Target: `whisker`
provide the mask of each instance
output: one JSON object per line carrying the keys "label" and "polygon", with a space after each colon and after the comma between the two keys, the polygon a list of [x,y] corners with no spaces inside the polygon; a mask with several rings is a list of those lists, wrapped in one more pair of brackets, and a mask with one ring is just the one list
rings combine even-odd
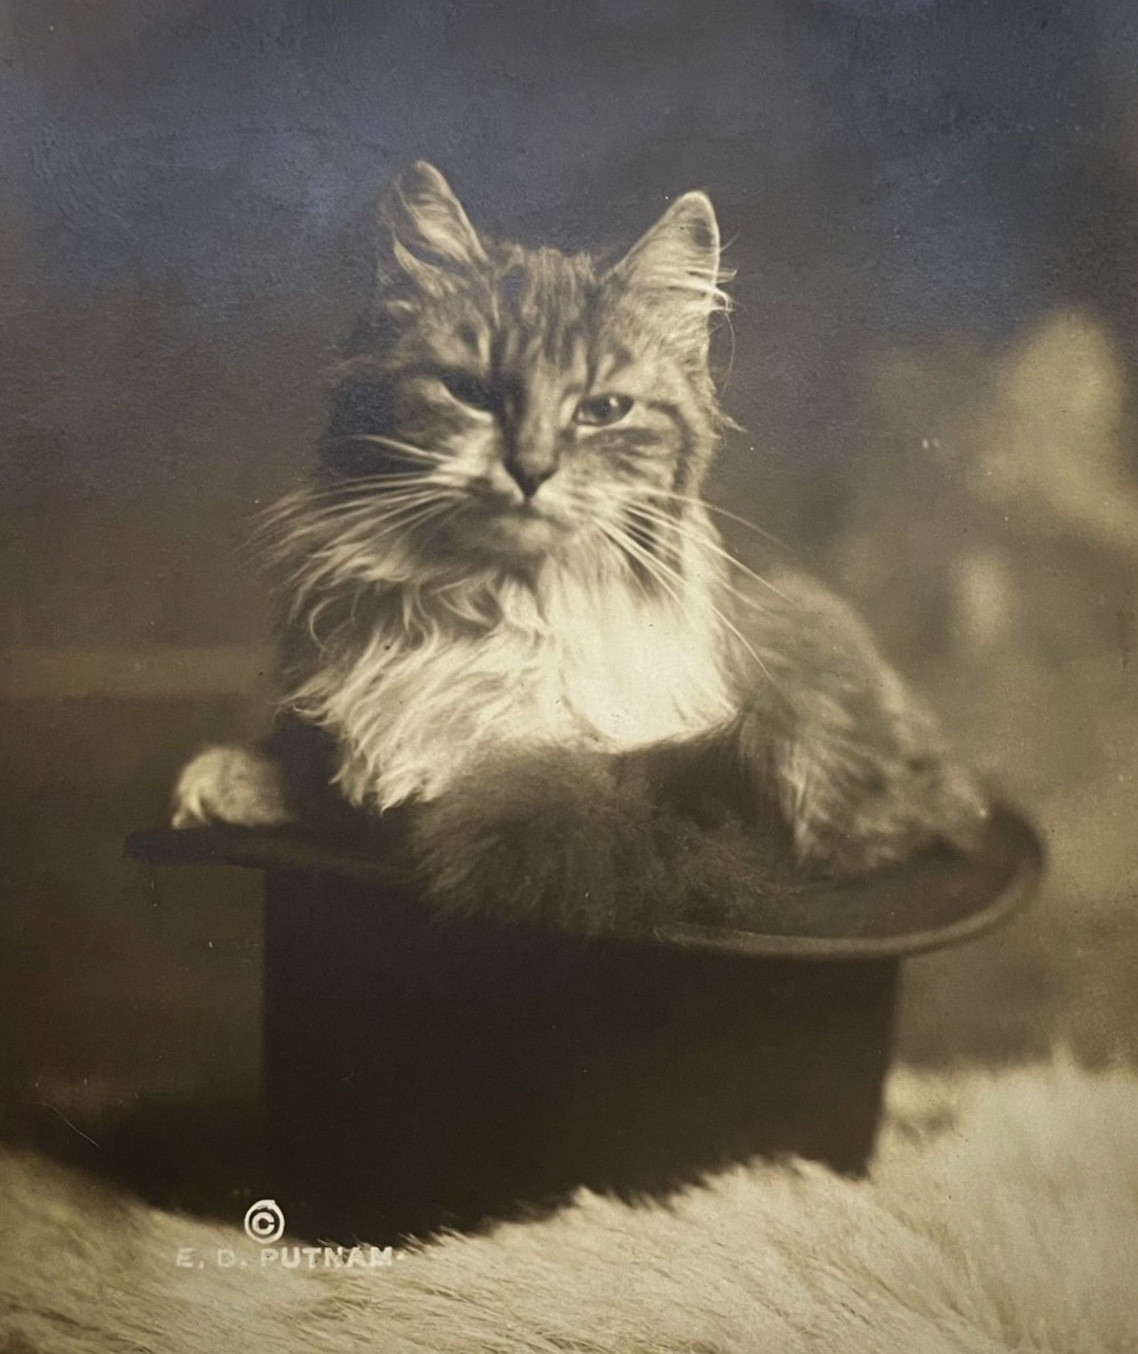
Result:
{"label": "whisker", "polygon": [[[680,573],[644,547],[628,533],[617,528],[601,526],[601,531],[617,548],[627,555],[632,562],[637,562],[654,581],[664,588],[680,609],[686,609],[689,604],[684,592],[689,586],[689,581]],[[715,615],[730,626],[730,622],[708,598],[708,604]]]}
{"label": "whisker", "polygon": [[296,519],[325,520],[332,521],[349,519],[356,515],[373,513],[378,515],[408,502],[425,501],[441,497],[448,496],[443,486],[420,487],[416,486],[407,486],[400,490],[381,496],[370,496],[364,499],[339,502],[326,502],[302,500],[284,507],[272,518],[267,519],[271,525],[273,520],[284,522]]}
{"label": "whisker", "polygon": [[770,543],[789,553],[789,547],[779,538],[750,520],[707,500],[698,496],[679,494],[671,490],[651,488],[646,491],[650,496],[665,498],[675,502],[698,506],[746,528]]}
{"label": "whisker", "polygon": [[661,586],[678,606],[683,609],[685,605],[685,600],[675,585],[657,569],[659,561],[648,552],[643,550],[634,539],[616,527],[599,523],[599,530],[602,537],[615,547],[617,551],[624,559],[625,564],[639,564],[652,581]]}
{"label": "whisker", "polygon": [[270,518],[283,511],[287,511],[300,504],[348,501],[381,493],[385,495],[398,489],[420,485],[426,488],[432,485],[448,487],[447,482],[436,479],[432,472],[415,472],[404,474],[382,475],[371,476],[324,485],[316,484],[303,486],[288,493],[263,509],[257,516]]}
{"label": "whisker", "polygon": [[431,531],[425,533],[417,532],[416,543],[420,547],[438,533],[439,529],[452,517],[456,514],[459,500],[455,499],[441,506],[439,512],[431,512],[416,520],[414,524],[418,528],[433,517],[437,519]]}
{"label": "whisker", "polygon": [[307,492],[314,497],[332,497],[343,494],[348,496],[382,490],[387,486],[408,483],[431,483],[433,470],[414,470],[416,471],[385,473],[344,479],[337,483],[311,487]]}
{"label": "whisker", "polygon": [[377,504],[373,503],[359,504],[340,512],[320,512],[306,520],[302,518],[297,525],[302,532],[307,525],[313,529],[330,528],[340,535],[345,529],[355,533],[361,528],[366,530],[400,520],[409,513],[421,508],[456,502],[464,496],[455,490],[448,493],[410,494],[394,503]]}
{"label": "whisker", "polygon": [[405,478],[387,477],[323,489],[303,490],[294,496],[294,500],[320,503],[341,501],[370,500],[410,488],[430,489],[433,485],[450,488],[453,482],[441,478],[432,473],[424,474],[416,473]]}
{"label": "whisker", "polygon": [[733,323],[729,309],[724,308],[719,313],[720,318],[727,328],[730,343],[728,360],[725,372],[718,382],[720,399],[727,392],[734,372],[736,357],[736,337]]}
{"label": "whisker", "polygon": [[447,453],[421,447],[390,436],[375,434],[345,434],[334,437],[333,441],[343,441],[364,442],[385,447],[413,458],[418,457],[438,463],[448,459]]}
{"label": "whisker", "polygon": [[[666,514],[657,512],[640,504],[628,505],[627,511],[630,515],[641,516],[645,520],[661,525],[673,526],[680,537],[726,561],[785,602],[790,601],[780,589],[755,571],[725,548],[719,542],[704,535],[697,535],[689,526]],[[740,599],[760,608],[759,602],[735,590]]]}
{"label": "whisker", "polygon": [[351,523],[335,518],[297,526],[289,530],[270,553],[270,559],[286,565],[302,547],[305,555],[284,580],[285,586],[294,586],[306,578],[305,590],[311,590],[346,554],[366,544],[370,537],[388,535],[397,530],[406,530],[438,512],[455,508],[463,495],[456,493],[442,498],[437,495],[417,498],[381,513],[357,513]]}
{"label": "whisker", "polygon": [[[656,577],[657,581],[669,591],[675,601],[682,607],[687,603],[681,592],[668,585],[665,575],[671,578],[680,590],[687,589],[688,581],[680,573],[646,550],[624,533],[619,533],[614,528],[602,526],[601,530],[611,541],[639,560],[643,567]],[[712,612],[737,638],[769,680],[774,681],[774,677],[756,650],[738,628],[723,611],[708,599],[707,604]]]}
{"label": "whisker", "polygon": [[256,529],[258,537],[273,532],[301,533],[327,527],[345,526],[360,518],[382,521],[389,514],[411,504],[425,503],[444,498],[448,500],[460,496],[457,490],[432,485],[429,490],[411,488],[375,499],[339,504],[313,504],[303,500],[287,505],[282,505],[276,513],[263,519]]}

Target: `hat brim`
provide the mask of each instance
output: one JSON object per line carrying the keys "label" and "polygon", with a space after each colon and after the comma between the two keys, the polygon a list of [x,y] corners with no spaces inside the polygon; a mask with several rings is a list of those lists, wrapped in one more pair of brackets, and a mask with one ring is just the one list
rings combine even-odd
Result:
{"label": "hat brim", "polygon": [[[1045,855],[1038,835],[1021,815],[1005,803],[993,805],[978,847],[969,854],[939,846],[926,849],[906,861],[852,880],[787,882],[767,892],[757,883],[750,926],[744,930],[677,924],[659,926],[641,939],[671,946],[747,956],[842,960],[903,956],[959,944],[1007,922],[1033,898],[1041,877]],[[295,828],[249,828],[215,825],[180,830],[159,829],[136,832],[127,840],[127,854],[154,865],[223,864],[269,870],[303,871],[341,876],[405,896],[418,890],[412,876],[373,851],[340,844]]]}

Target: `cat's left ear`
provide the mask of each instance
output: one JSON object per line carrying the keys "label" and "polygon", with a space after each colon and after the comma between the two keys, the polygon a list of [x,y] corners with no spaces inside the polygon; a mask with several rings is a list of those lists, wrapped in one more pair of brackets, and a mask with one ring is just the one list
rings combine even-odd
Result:
{"label": "cat's left ear", "polygon": [[728,299],[720,286],[720,233],[713,205],[705,193],[694,191],[681,196],[609,273],[610,280],[642,304],[654,308],[670,336],[702,361],[707,357],[709,319],[713,311],[727,309]]}
{"label": "cat's left ear", "polygon": [[377,273],[381,289],[408,280],[433,293],[446,283],[446,274],[464,271],[487,262],[483,244],[448,182],[434,166],[419,160],[396,178],[382,198],[379,211],[380,233]]}

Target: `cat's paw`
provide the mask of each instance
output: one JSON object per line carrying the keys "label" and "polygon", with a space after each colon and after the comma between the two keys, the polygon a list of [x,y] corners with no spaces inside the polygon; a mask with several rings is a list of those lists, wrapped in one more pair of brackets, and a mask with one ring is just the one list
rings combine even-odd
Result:
{"label": "cat's paw", "polygon": [[797,806],[793,821],[795,841],[801,859],[836,875],[854,875],[897,863],[939,840],[967,853],[979,847],[990,812],[990,800],[981,783],[968,771],[937,752],[924,751],[905,756],[866,756],[836,771],[832,764],[807,773],[809,788],[797,785]]}
{"label": "cat's paw", "polygon": [[279,826],[291,820],[279,769],[271,759],[253,749],[234,746],[215,746],[204,750],[192,759],[182,771],[174,790],[172,824],[177,829],[219,822],[243,826]]}

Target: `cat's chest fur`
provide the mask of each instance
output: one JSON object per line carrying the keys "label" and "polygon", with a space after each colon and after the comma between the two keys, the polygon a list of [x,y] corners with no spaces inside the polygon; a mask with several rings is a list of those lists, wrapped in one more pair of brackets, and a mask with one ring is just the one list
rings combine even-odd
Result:
{"label": "cat's chest fur", "polygon": [[385,808],[415,798],[435,798],[476,760],[499,749],[553,744],[619,751],[695,733],[720,723],[732,714],[713,608],[700,600],[647,597],[637,590],[555,577],[539,590],[520,584],[502,589],[498,619],[483,628],[465,624],[442,608],[411,636],[379,628],[333,665],[315,671],[295,694],[292,703],[337,735],[343,754],[338,782],[350,801]]}

